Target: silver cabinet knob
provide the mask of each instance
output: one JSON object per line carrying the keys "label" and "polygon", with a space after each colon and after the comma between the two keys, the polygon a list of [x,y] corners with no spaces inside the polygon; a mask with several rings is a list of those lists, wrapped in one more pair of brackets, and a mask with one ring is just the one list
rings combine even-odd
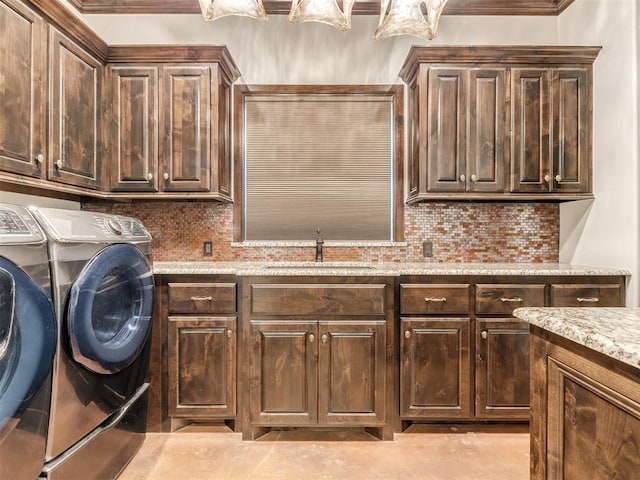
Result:
{"label": "silver cabinet knob", "polygon": [[562,177],[560,175],[556,175],[555,177],[555,181],[559,183],[560,181],[561,183]]}
{"label": "silver cabinet knob", "polygon": [[404,334],[405,338],[409,339],[411,336],[411,332],[412,331],[406,330]]}
{"label": "silver cabinet knob", "polygon": [[152,182],[154,177],[152,173],[148,173],[147,176],[147,180],[150,182]]}
{"label": "silver cabinet knob", "polygon": [[476,182],[477,180],[477,176],[474,174],[472,174],[470,178],[472,182]]}
{"label": "silver cabinet knob", "polygon": [[321,342],[324,344],[326,344],[328,341],[328,336],[327,334],[323,334],[321,338]]}
{"label": "silver cabinet knob", "polygon": [[166,171],[163,175],[163,179],[166,181],[170,180],[169,179],[169,175]]}
{"label": "silver cabinet knob", "polygon": [[488,335],[487,331],[482,331],[481,334],[482,339],[487,339]]}
{"label": "silver cabinet knob", "polygon": [[550,181],[550,177],[548,174],[544,176],[544,181],[548,183]]}
{"label": "silver cabinet knob", "polygon": [[59,159],[55,161],[54,164],[57,169],[61,169],[62,168],[64,163],[63,162],[61,159]]}
{"label": "silver cabinet knob", "polygon": [[231,329],[227,329],[226,333],[228,338],[231,338],[232,336],[232,331]]}
{"label": "silver cabinet knob", "polygon": [[466,177],[463,173],[459,178],[461,182],[465,182],[466,181]]}
{"label": "silver cabinet knob", "polygon": [[42,164],[44,160],[44,158],[43,154],[38,154],[37,156],[36,154],[35,160],[37,164]]}
{"label": "silver cabinet knob", "polygon": [[314,334],[310,333],[308,336],[309,342],[312,343],[315,341],[315,337]]}

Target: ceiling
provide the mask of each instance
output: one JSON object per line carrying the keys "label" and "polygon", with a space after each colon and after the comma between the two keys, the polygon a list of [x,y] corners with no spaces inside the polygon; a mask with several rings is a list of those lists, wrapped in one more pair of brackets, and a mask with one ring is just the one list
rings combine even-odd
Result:
{"label": "ceiling", "polygon": [[[575,0],[449,0],[442,14],[449,15],[558,15]],[[69,0],[81,13],[113,13],[150,13],[200,13],[199,0]],[[363,15],[378,15],[380,11],[380,1],[356,0],[352,13]],[[286,14],[290,11],[291,0],[263,0],[268,14]]]}

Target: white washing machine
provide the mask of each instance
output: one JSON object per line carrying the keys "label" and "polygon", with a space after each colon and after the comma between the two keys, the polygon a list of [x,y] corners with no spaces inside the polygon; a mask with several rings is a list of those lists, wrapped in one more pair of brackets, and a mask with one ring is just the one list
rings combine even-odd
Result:
{"label": "white washing machine", "polygon": [[57,340],[54,308],[50,295],[50,279],[46,237],[26,208],[14,205],[0,204],[0,479],[32,480],[39,475],[44,465],[46,440],[51,392],[51,372]]}
{"label": "white washing machine", "polygon": [[44,208],[31,208],[32,213],[47,235],[53,296],[59,332],[57,350],[53,366],[51,410],[43,477],[51,479],[80,478],[84,479],[115,478],[135,453],[144,439],[146,424],[149,355],[151,322],[154,299],[154,284],[151,263],[151,237],[140,222],[132,218],[91,212]]}

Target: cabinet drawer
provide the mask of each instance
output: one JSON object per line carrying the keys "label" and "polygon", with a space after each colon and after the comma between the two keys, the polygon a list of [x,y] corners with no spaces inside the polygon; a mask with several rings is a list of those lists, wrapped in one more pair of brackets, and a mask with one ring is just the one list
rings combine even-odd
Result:
{"label": "cabinet drawer", "polygon": [[236,283],[169,283],[168,288],[169,294],[168,307],[169,313],[197,314],[204,313],[234,313],[236,310]]}
{"label": "cabinet drawer", "polygon": [[551,285],[551,306],[564,307],[613,307],[624,306],[624,303],[621,290],[621,285],[615,284],[602,284],[580,285],[573,284],[571,285]]}
{"label": "cabinet drawer", "polygon": [[522,307],[543,307],[545,304],[545,285],[512,285],[508,284],[490,285],[484,285],[480,284],[476,286],[476,313],[481,314],[511,314],[515,308]]}
{"label": "cabinet drawer", "polygon": [[470,286],[466,284],[427,285],[423,284],[402,284],[400,287],[400,314],[467,314],[469,309],[469,290]]}
{"label": "cabinet drawer", "polygon": [[385,285],[365,285],[361,284],[345,285],[323,284],[314,285],[300,284],[261,284],[252,286],[251,293],[251,314],[280,315],[385,315]]}

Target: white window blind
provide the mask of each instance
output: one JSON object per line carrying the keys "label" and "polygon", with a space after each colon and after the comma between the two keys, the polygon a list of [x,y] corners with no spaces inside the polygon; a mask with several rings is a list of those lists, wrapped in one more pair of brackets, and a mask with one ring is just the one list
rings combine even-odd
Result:
{"label": "white window blind", "polygon": [[393,240],[393,178],[394,148],[393,101],[391,97],[357,94],[289,94],[245,97],[245,240],[313,240],[319,227],[325,240]]}

